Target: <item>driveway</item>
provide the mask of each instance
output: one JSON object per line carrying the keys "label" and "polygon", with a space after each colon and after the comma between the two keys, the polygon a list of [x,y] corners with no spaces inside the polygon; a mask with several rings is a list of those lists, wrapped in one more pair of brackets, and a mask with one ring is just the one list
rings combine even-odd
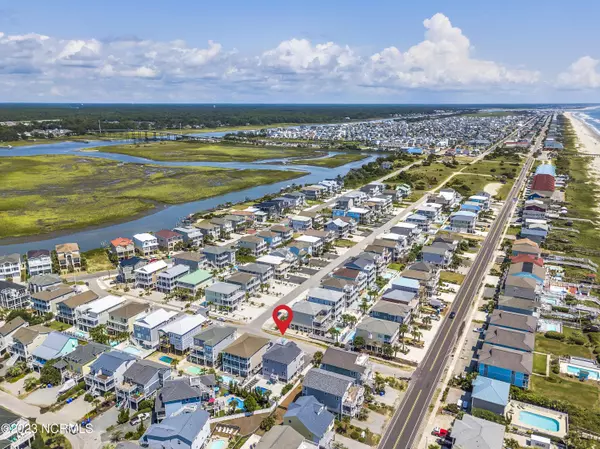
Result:
{"label": "driveway", "polygon": [[300,273],[305,274],[309,276],[313,276],[319,272],[319,270],[304,267],[299,270]]}
{"label": "driveway", "polygon": [[308,278],[298,276],[290,275],[286,280],[291,283],[299,285],[308,280],[306,279]]}

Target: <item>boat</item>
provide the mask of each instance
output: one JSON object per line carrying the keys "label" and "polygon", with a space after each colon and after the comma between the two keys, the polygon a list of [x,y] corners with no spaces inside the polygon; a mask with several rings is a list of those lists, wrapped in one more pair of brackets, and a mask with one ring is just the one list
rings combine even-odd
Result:
{"label": "boat", "polygon": [[0,146],[0,149],[10,149],[14,148],[10,145],[6,145],[8,146]]}

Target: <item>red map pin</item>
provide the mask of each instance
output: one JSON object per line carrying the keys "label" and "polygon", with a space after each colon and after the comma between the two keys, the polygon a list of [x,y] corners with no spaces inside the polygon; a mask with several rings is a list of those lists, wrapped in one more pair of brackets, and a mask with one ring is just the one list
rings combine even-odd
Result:
{"label": "red map pin", "polygon": [[[285,305],[278,305],[273,311],[272,317],[276,325],[280,331],[283,336],[291,323],[293,316],[292,310],[289,306]],[[282,319],[280,316],[280,311],[285,311],[285,315]]]}

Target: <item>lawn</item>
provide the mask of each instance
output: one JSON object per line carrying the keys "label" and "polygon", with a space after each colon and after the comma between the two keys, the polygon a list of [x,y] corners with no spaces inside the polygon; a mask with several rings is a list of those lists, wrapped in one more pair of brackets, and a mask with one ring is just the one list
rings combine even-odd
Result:
{"label": "lawn", "polygon": [[463,281],[464,281],[465,275],[458,273],[447,271],[441,271],[440,274],[440,282],[445,282],[460,285],[462,285]]}
{"label": "lawn", "polygon": [[350,153],[346,153],[344,154],[337,154],[330,157],[315,159],[302,159],[288,162],[291,164],[304,165],[318,166],[320,167],[333,168],[341,166],[346,164],[364,159],[368,156],[364,154]]}
{"label": "lawn", "polygon": [[285,157],[314,157],[325,153],[305,148],[266,147],[247,145],[238,145],[227,143],[205,143],[193,141],[159,141],[146,143],[118,145],[107,147],[99,147],[90,149],[104,152],[124,154],[159,161],[202,162],[206,161],[219,162],[248,162]]}
{"label": "lawn", "polygon": [[493,182],[499,182],[494,177],[488,176],[483,176],[475,174],[461,174],[452,178],[445,187],[452,188],[454,189],[464,197],[468,197],[484,190],[486,185]]}
{"label": "lawn", "polygon": [[100,248],[92,250],[83,253],[83,257],[84,257],[87,263],[87,271],[90,273],[101,271],[115,270],[115,266],[109,259],[107,250],[103,248]]}
{"label": "lawn", "polygon": [[530,381],[531,388],[535,393],[542,394],[550,399],[566,401],[583,408],[587,410],[594,409],[600,412],[599,389],[594,383],[588,382],[581,382],[552,374],[548,377],[531,376]]}
{"label": "lawn", "polygon": [[65,323],[57,321],[53,321],[45,325],[51,329],[58,331],[63,331],[73,326],[66,323]]}
{"label": "lawn", "polygon": [[357,244],[354,241],[345,239],[338,239],[334,241],[334,246],[341,247],[345,247],[347,248],[352,247]]}
{"label": "lawn", "polygon": [[302,172],[269,170],[241,170],[204,167],[171,167],[140,164],[127,164],[82,156],[49,155],[25,157],[1,157],[0,162],[0,238],[27,236],[107,224],[132,219],[148,213],[160,206],[195,201],[263,184],[268,184],[303,176]]}
{"label": "lawn", "polygon": [[535,351],[559,356],[564,355],[568,355],[589,358],[593,357],[590,349],[582,345],[575,345],[548,338],[541,334],[536,334],[535,343]]}
{"label": "lawn", "polygon": [[400,263],[390,263],[388,266],[389,269],[398,271],[402,271],[405,267],[405,265]]}
{"label": "lawn", "polygon": [[548,374],[547,373],[547,357],[549,357],[545,354],[541,354],[535,353],[533,355],[533,372],[537,374],[544,375]]}

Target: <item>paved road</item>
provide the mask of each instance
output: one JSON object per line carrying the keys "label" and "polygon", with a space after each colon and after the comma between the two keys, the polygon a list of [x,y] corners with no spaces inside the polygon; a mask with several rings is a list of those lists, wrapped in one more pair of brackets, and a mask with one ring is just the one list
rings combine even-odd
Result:
{"label": "paved road", "polygon": [[[454,319],[445,319],[424,359],[412,377],[413,381],[410,385],[401,406],[393,417],[379,445],[379,449],[410,449],[418,444],[416,439],[422,420],[425,416],[447,361],[461,330],[466,328],[465,320],[473,300],[486,275],[487,269],[502,236],[504,228],[514,209],[519,192],[523,186],[533,162],[531,152],[507,198],[506,202],[498,217],[494,222],[484,243],[452,304],[451,311],[457,313]],[[539,148],[541,137],[536,143],[535,148]]]}

